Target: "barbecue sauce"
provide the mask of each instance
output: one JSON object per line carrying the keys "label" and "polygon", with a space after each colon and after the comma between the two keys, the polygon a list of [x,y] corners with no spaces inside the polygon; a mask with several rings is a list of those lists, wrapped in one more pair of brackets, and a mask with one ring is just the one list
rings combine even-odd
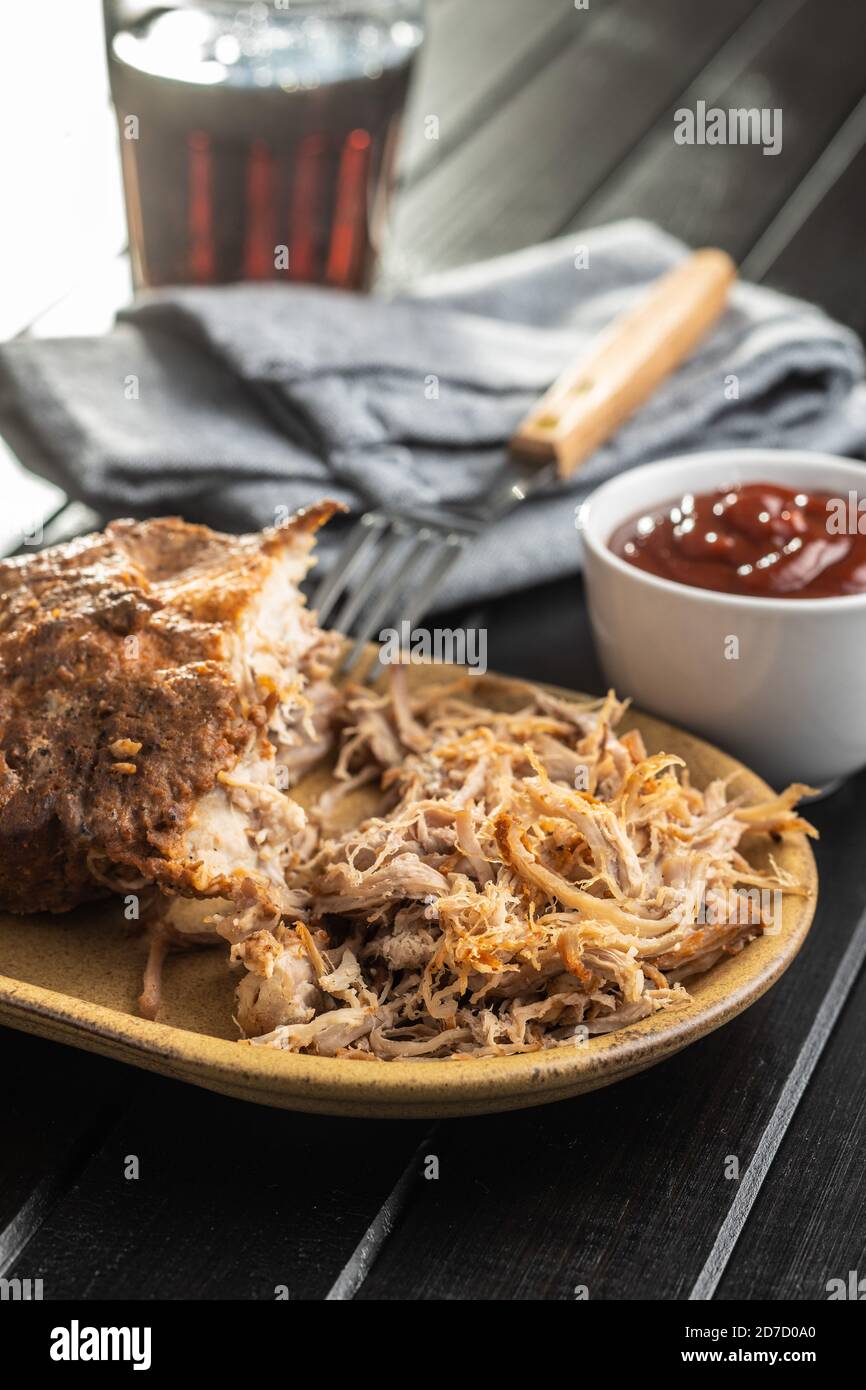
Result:
{"label": "barbecue sauce", "polygon": [[685,585],[737,595],[782,598],[812,598],[835,597],[866,592],[866,502],[852,492],[844,498],[821,492],[797,491],[773,484],[754,483],[731,486],[700,495],[688,494],[652,512],[634,517],[614,531],[608,544],[615,555],[650,574]]}

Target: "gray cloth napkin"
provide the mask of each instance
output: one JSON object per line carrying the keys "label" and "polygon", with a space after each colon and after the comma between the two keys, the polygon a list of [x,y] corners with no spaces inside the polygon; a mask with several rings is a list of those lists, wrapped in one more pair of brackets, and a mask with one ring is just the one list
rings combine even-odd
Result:
{"label": "gray cloth napkin", "polygon": [[[327,493],[356,511],[379,503],[402,508],[471,502],[488,494],[506,440],[532,402],[613,317],[686,254],[686,247],[650,224],[629,220],[439,276],[394,299],[363,297],[312,287],[263,284],[168,289],[142,296],[105,338],[20,341],[0,347],[0,427],[27,464],[103,512],[170,512],[234,529],[264,524]],[[446,604],[494,596],[580,568],[574,510],[591,486],[619,471],[665,455],[723,447],[797,447],[860,455],[866,450],[866,392],[863,351],[855,335],[810,305],[745,283],[736,287],[729,310],[701,348],[569,483],[527,502],[484,535],[453,571],[439,601]],[[323,537],[324,561],[341,536]]]}

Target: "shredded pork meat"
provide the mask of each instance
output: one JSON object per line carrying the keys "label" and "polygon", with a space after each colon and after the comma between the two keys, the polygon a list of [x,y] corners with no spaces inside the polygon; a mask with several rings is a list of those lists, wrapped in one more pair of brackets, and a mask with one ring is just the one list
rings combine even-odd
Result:
{"label": "shredded pork meat", "polygon": [[[584,703],[495,677],[425,685],[412,695],[404,666],[393,668],[388,689],[338,688],[331,679],[340,639],[319,629],[300,592],[316,530],[337,508],[327,501],[259,534],[235,538],[169,518],[114,523],[101,533],[0,565],[0,906],[13,912],[64,911],[107,893],[140,893],[150,946],[139,1007],[147,1017],[158,1015],[163,964],[171,951],[225,943],[241,972],[235,1017],[250,1043],[322,1055],[388,1059],[490,1056],[573,1044],[687,1001],[684,982],[771,927],[781,894],[804,891],[765,854],[757,863],[748,846],[791,831],[815,832],[795,812],[802,785],[750,807],[723,781],[697,790],[681,757],[647,753],[636,730],[619,732],[625,706],[613,695]],[[296,785],[334,749],[334,774],[312,807]],[[359,795],[373,799],[353,815]]]}
{"label": "shredded pork meat", "polygon": [[[485,707],[469,696],[468,681],[428,687],[413,698],[398,667],[387,692],[350,688],[342,701],[343,738],[335,776],[348,793],[371,781],[381,788],[376,812],[342,833],[334,828],[340,791],[325,792],[309,818],[319,829],[318,844],[291,880],[305,903],[304,919],[241,936],[231,954],[247,971],[237,991],[237,1021],[245,1037],[257,1045],[323,1055],[391,1059],[503,1055],[577,1043],[689,1001],[682,981],[742,948],[772,925],[781,895],[804,890],[771,860],[758,869],[740,847],[744,838],[814,830],[793,809],[809,788],[796,785],[761,806],[745,806],[721,780],[697,790],[681,757],[648,754],[637,731],[616,733],[626,706],[611,693],[602,701],[579,703],[513,683],[509,710]],[[476,698],[484,681],[470,682]]]}

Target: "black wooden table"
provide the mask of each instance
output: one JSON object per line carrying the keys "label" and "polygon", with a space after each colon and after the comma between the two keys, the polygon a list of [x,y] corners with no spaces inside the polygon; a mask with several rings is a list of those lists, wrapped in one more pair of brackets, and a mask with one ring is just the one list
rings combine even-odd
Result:
{"label": "black wooden table", "polygon": [[[274,1299],[278,1290],[307,1299],[573,1299],[583,1286],[591,1299],[825,1299],[828,1281],[866,1268],[866,1228],[860,1182],[866,1116],[862,1058],[866,1037],[866,978],[857,978],[866,946],[866,774],[810,812],[820,830],[821,903],[808,943],[783,980],[747,1013],[661,1066],[600,1093],[529,1112],[431,1125],[322,1119],[255,1108],[12,1032],[4,1033],[0,1090],[0,1274],[43,1279],[46,1299]],[[862,272],[866,174],[866,78],[863,0],[593,0],[582,10],[570,0],[432,0],[430,36],[408,126],[396,240],[402,274],[441,268],[623,216],[648,216],[691,243],[725,246],[753,279],[814,299],[861,333],[866,329],[866,279]],[[488,605],[470,621],[488,628],[490,668],[596,692],[602,688],[577,577]],[[721,107],[768,106],[783,110],[783,151],[771,159],[755,147],[688,148],[673,143],[673,111],[700,99]],[[88,331],[117,299],[123,263],[106,261],[31,326],[30,332]],[[426,140],[424,117],[439,117],[439,140]],[[439,1157],[439,1179],[425,1179],[425,1157]],[[139,1158],[139,1179],[124,1176],[130,1155]]]}

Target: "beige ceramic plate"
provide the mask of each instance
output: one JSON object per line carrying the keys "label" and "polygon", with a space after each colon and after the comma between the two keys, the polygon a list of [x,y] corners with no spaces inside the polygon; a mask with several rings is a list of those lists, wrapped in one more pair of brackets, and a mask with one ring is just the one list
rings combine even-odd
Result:
{"label": "beige ceramic plate", "polygon": [[[231,1016],[234,980],[222,948],[191,952],[169,958],[159,1023],[142,1020],[135,1012],[146,948],[133,925],[122,920],[116,904],[85,907],[67,917],[0,918],[0,1021],[14,1027],[90,1050],[223,1093],[267,1105],[320,1113],[383,1117],[453,1116],[521,1108],[561,1099],[610,1084],[659,1062],[737,1015],[764,993],[791,963],[809,930],[817,894],[816,864],[805,838],[797,835],[774,847],[775,860],[807,886],[807,897],[786,896],[782,927],[688,984],[694,1002],[676,1011],[662,1012],[624,1030],[590,1040],[585,1046],[494,1059],[387,1062],[306,1057],[238,1044]],[[715,777],[736,773],[734,787],[752,801],[768,796],[766,784],[725,754],[686,733],[647,716],[631,713],[623,723],[639,727],[649,750],[683,755],[698,787]],[[451,679],[454,673],[416,666],[412,682]],[[328,774],[319,773],[302,791],[301,800],[316,794]],[[495,702],[512,703],[514,687],[503,681]],[[363,808],[360,803],[349,810],[357,818]],[[488,685],[483,700],[493,703]]]}

